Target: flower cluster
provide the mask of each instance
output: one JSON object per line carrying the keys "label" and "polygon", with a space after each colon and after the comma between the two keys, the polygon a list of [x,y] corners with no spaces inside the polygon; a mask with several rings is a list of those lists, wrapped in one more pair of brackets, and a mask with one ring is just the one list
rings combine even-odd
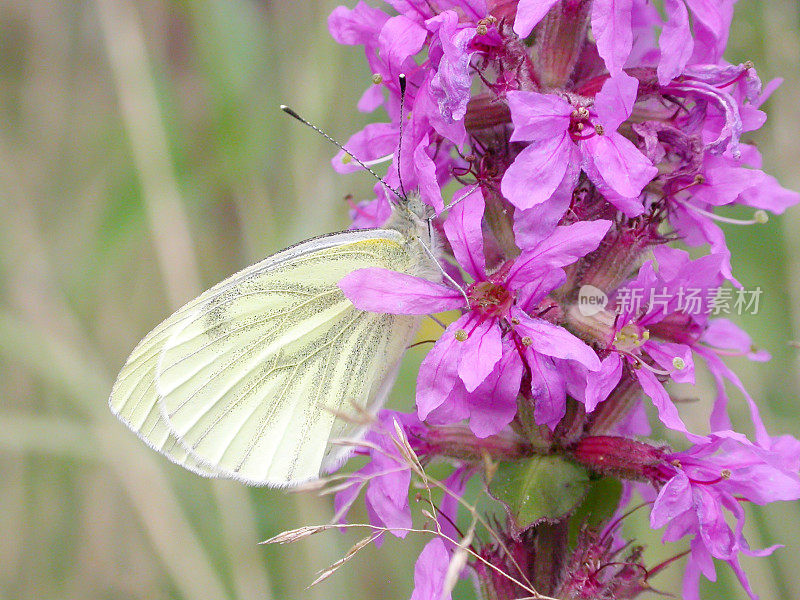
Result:
{"label": "flower cluster", "polygon": [[[744,533],[746,505],[800,498],[800,441],[768,435],[756,405],[721,357],[734,354],[768,360],[734,323],[714,317],[712,289],[739,285],[732,270],[718,208],[733,203],[753,208],[752,226],[800,201],[761,170],[761,155],[745,136],[765,123],[761,105],[777,85],[762,86],[752,64],[730,65],[723,57],[735,0],[666,0],[660,13],[649,0],[388,0],[385,10],[362,2],[333,11],[328,24],[336,42],[364,47],[373,78],[357,106],[366,113],[381,109],[389,117],[354,134],[332,163],[337,172],[357,171],[352,156],[365,163],[390,160],[386,186],[416,190],[438,215],[434,224],[447,277],[443,283],[378,269],[357,270],[339,284],[358,309],[385,313],[427,315],[448,311],[449,323],[426,355],[417,378],[415,414],[382,413],[364,445],[371,460],[338,488],[337,514],[343,518],[364,487],[370,525],[403,538],[413,525],[409,488],[415,480],[426,491],[424,512],[434,536],[416,563],[414,600],[446,597],[459,577],[473,576],[486,597],[502,599],[541,594],[561,598],[633,598],[650,588],[649,577],[666,565],[646,569],[641,549],[620,538],[618,520],[634,492],[643,495],[653,529],[664,528],[664,541],[690,538],[683,598],[697,600],[699,575],[715,579],[714,558],[730,564],[751,598],[757,598],[738,563],[741,553],[761,556],[774,550],[751,550]],[[711,372],[717,387],[705,434],[689,431],[671,391],[673,382],[692,385],[699,365]],[[383,185],[375,185],[376,198],[353,207],[354,227],[382,226],[390,214],[392,200]],[[505,520],[476,520],[475,509],[463,496],[466,480],[480,478],[481,488],[505,508]],[[729,384],[741,390],[751,412],[756,441],[733,431],[727,413]],[[652,431],[643,408],[649,402],[678,449],[641,439]],[[455,466],[451,477],[433,485],[424,468],[436,458]],[[633,295],[662,301],[614,312],[614,300]],[[698,311],[681,310],[681,289],[701,289]],[[584,290],[596,291],[613,302],[588,310],[580,303]]]}

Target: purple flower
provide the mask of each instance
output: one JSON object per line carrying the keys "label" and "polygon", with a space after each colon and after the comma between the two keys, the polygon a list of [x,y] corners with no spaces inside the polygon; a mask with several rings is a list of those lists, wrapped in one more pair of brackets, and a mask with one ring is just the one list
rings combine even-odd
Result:
{"label": "purple flower", "polygon": [[597,247],[610,225],[608,221],[585,222],[557,228],[554,233],[492,273],[487,273],[480,225],[484,210],[482,198],[474,194],[452,209],[444,229],[460,266],[474,281],[467,289],[468,307],[461,293],[449,287],[411,276],[373,268],[360,270],[343,278],[339,285],[351,301],[362,310],[400,314],[427,314],[460,308],[464,309],[463,315],[448,327],[423,361],[418,379],[417,402],[420,418],[424,419],[437,409],[448,415],[454,420],[471,416],[470,425],[476,435],[484,437],[497,433],[513,419],[523,362],[530,369],[534,388],[541,394],[536,410],[545,423],[554,425],[561,417],[566,396],[565,387],[560,384],[556,361],[577,361],[590,370],[598,369],[600,363],[594,351],[563,328],[543,318],[536,306],[565,280],[561,269]]}
{"label": "purple flower", "polygon": [[407,529],[413,525],[408,500],[408,493],[411,476],[410,468],[392,440],[396,435],[394,424],[396,420],[401,425],[410,441],[422,435],[427,428],[413,415],[384,410],[380,414],[376,425],[365,437],[363,447],[371,460],[361,469],[351,474],[345,487],[336,494],[335,501],[336,514],[340,519],[344,517],[362,490],[366,486],[365,500],[370,523],[375,526],[388,528],[396,537],[403,538],[407,535]]}
{"label": "purple flower", "polygon": [[[679,190],[670,196],[670,222],[689,245],[695,246],[708,244],[713,253],[723,257],[722,270],[725,277],[738,285],[733,275],[730,263],[730,252],[726,243],[724,233],[717,223],[726,220],[713,214],[715,207],[731,204],[741,204],[779,214],[789,206],[800,203],[800,194],[783,189],[774,179],[759,170],[748,168],[740,161],[724,156],[705,154],[702,160],[702,167],[691,177],[676,177],[670,183],[670,188]],[[760,157],[753,156],[753,161],[760,165]],[[747,156],[752,153],[747,149]]]}
{"label": "purple flower", "polygon": [[637,379],[658,410],[660,420],[671,429],[686,432],[686,428],[662,381],[668,377],[677,382],[694,383],[694,370],[692,350],[703,329],[709,301],[708,289],[718,284],[721,259],[713,254],[691,262],[686,252],[659,245],[654,251],[659,267],[658,273],[652,261],[645,263],[636,278],[617,292],[614,298],[619,310],[606,342],[608,353],[599,370],[587,375],[585,399],[586,410],[590,412],[607,397],[621,379],[625,366]]}
{"label": "purple flower", "polygon": [[[657,529],[666,526],[664,541],[675,541],[687,535],[693,535],[688,571],[689,580],[693,582],[697,571],[713,581],[716,577],[712,557],[723,560],[731,564],[751,598],[756,598],[738,564],[739,553],[757,556],[769,555],[777,546],[758,551],[750,549],[743,535],[745,516],[742,501],[763,505],[776,501],[788,501],[800,498],[800,479],[797,472],[797,450],[800,442],[784,446],[786,453],[754,445],[742,435],[731,431],[721,431],[704,438],[694,437],[696,444],[687,451],[665,455],[665,460],[674,470],[674,474],[662,485],[651,512],[651,526]],[[688,585],[684,590],[684,597],[690,600],[699,598],[697,590]],[[735,525],[732,529],[726,519],[726,512],[732,516]]]}
{"label": "purple flower", "polygon": [[[761,557],[774,549],[750,550],[744,535],[744,501],[760,504],[800,498],[800,442],[790,436],[770,437],[754,400],[723,357],[732,355],[767,361],[746,333],[719,315],[719,302],[745,291],[720,287],[733,278],[719,207],[738,204],[754,208],[753,222],[764,222],[763,210],[779,214],[800,199],[762,171],[761,154],[741,137],[765,124],[762,104],[779,82],[763,86],[751,64],[731,65],[722,60],[735,0],[666,0],[658,7],[648,0],[390,0],[385,11],[360,2],[353,9],[338,7],[330,17],[330,31],[340,43],[364,46],[373,82],[358,103],[363,112],[384,108],[388,118],[353,135],[333,164],[340,173],[361,170],[351,158],[387,165],[386,184],[416,190],[440,217],[433,225],[444,233],[440,262],[449,284],[379,269],[364,269],[345,276],[338,285],[358,309],[384,313],[426,315],[457,310],[423,361],[417,378],[415,416],[384,412],[363,445],[370,462],[348,478],[335,499],[341,516],[364,489],[370,522],[402,537],[411,524],[408,490],[412,473],[391,439],[397,419],[424,466],[439,457],[457,466],[445,485],[453,492],[431,502],[428,524],[435,535],[416,562],[414,600],[441,599],[455,551],[458,500],[480,457],[536,463],[530,452],[569,458],[594,474],[642,482],[644,498],[653,502],[651,525],[665,528],[664,540],[692,539],[682,598],[696,600],[700,575],[714,579],[714,558],[728,562],[751,598],[756,598],[738,561],[742,553]],[[581,536],[573,557],[553,546],[554,559],[568,566],[549,595],[633,598],[648,588],[647,578],[681,556],[646,569],[640,550],[614,535],[618,520],[594,532],[589,521],[574,524],[581,507],[557,523],[538,522],[525,532],[497,530],[508,548],[473,546],[481,556],[530,574],[533,588],[551,585],[537,574],[532,540],[544,540],[550,527],[580,526]],[[716,385],[706,438],[689,432],[667,388],[671,382],[693,385],[696,360],[705,364]],[[683,453],[641,438],[653,434],[643,395],[651,399],[664,426],[684,433],[692,446]],[[392,210],[384,188],[376,185],[376,200],[352,205],[353,227],[382,226]],[[742,392],[753,422],[755,444],[730,429],[728,388]],[[482,586],[503,599],[527,592],[469,557],[471,570]],[[584,286],[612,303],[588,314],[582,311]],[[678,239],[703,255],[696,259],[668,245]],[[405,72],[408,84],[401,114],[398,74]],[[628,481],[617,510],[622,516],[634,484]],[[442,196],[461,183],[449,205]]]}
{"label": "purple flower", "polygon": [[640,214],[644,209],[636,199],[646,184],[656,176],[658,170],[629,140],[617,132],[619,125],[629,116],[636,98],[637,81],[621,73],[618,77],[608,79],[591,106],[577,99],[570,101],[558,95],[532,92],[508,92],[508,99],[515,128],[510,140],[530,142],[509,167],[502,181],[502,192],[517,208],[526,209],[547,201],[560,186],[574,187],[578,180],[579,169],[583,168],[593,183],[611,191],[609,200],[622,211],[632,215]]}
{"label": "purple flower", "polygon": [[458,506],[458,498],[463,495],[466,481],[471,474],[467,471],[462,469],[457,469],[443,482],[448,492],[444,494],[437,511],[435,511],[437,532],[441,532],[442,536],[437,536],[427,543],[416,562],[414,572],[414,590],[410,600],[434,600],[449,599],[451,594],[443,595],[447,572],[455,550],[454,541],[459,541],[460,534],[454,526],[457,520]]}

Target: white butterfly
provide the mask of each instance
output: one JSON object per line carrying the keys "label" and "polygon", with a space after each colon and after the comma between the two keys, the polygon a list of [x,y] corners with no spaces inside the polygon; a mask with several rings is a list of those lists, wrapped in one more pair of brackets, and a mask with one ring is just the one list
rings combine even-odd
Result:
{"label": "white butterfly", "polygon": [[201,475],[226,477],[257,485],[288,486],[312,479],[340,464],[349,454],[348,448],[331,444],[332,439],[360,436],[357,414],[363,410],[374,411],[383,403],[396,376],[400,361],[419,324],[420,317],[363,312],[355,308],[336,285],[342,277],[360,268],[379,267],[441,282],[443,272],[432,256],[436,242],[428,220],[432,212],[416,195],[394,207],[392,218],[384,228],[334,233],[299,243],[231,276],[179,309],[151,332],[137,345],[117,378],[109,402],[112,411],[146,443],[175,462]]}

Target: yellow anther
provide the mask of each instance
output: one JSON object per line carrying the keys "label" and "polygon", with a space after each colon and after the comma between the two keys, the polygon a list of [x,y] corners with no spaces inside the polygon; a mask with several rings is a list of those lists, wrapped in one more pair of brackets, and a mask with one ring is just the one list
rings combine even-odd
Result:
{"label": "yellow anther", "polygon": [[466,331],[462,329],[458,329],[455,333],[454,336],[457,341],[463,342],[467,340],[468,339],[468,335]]}
{"label": "yellow anther", "polygon": [[372,75],[372,82],[377,85],[382,83],[383,82],[383,78],[381,74],[380,73],[376,73]]}
{"label": "yellow anther", "polygon": [[522,337],[521,341],[522,345],[527,347],[532,345],[533,341],[529,336],[526,336]]}
{"label": "yellow anther", "polygon": [[672,361],[673,367],[678,370],[682,370],[686,368],[686,364],[684,360],[682,358],[678,357],[674,357]]}

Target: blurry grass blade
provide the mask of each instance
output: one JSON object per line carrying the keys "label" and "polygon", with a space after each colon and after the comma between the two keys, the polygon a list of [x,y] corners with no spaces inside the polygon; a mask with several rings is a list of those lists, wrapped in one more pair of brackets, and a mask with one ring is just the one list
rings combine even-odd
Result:
{"label": "blurry grass blade", "polygon": [[90,427],[72,420],[51,416],[0,413],[0,448],[22,454],[33,453],[75,458],[82,460],[92,460],[98,457],[90,436],[91,432]]}
{"label": "blurry grass blade", "polygon": [[102,27],[108,55],[117,88],[121,108],[143,192],[146,210],[168,296],[173,307],[178,307],[187,299],[199,293],[198,271],[187,220],[182,207],[177,184],[170,159],[167,141],[161,118],[140,21],[133,4],[125,0],[95,0]]}
{"label": "blurry grass blade", "polygon": [[96,403],[95,398],[104,398],[110,388],[110,379],[100,375],[105,371],[78,349],[57,339],[54,335],[39,331],[38,327],[14,314],[0,311],[0,356],[5,355],[8,360],[24,366],[34,375],[63,393],[74,401],[79,409],[106,410],[106,402]]}
{"label": "blurry grass blade", "polygon": [[[94,432],[98,439],[100,451],[104,453],[127,494],[163,563],[165,568],[185,598],[226,598],[230,597],[195,532],[192,528],[170,488],[169,483],[158,463],[161,459],[152,453],[138,452],[138,441],[132,436],[120,436],[117,428],[99,428]],[[138,455],[137,461],[132,463],[129,456]]]}
{"label": "blurry grass blade", "polygon": [[270,600],[272,596],[269,578],[256,549],[258,541],[256,530],[256,520],[251,499],[245,487],[229,482],[214,479],[211,484],[220,514],[220,523],[225,545],[227,560],[238,600]]}

